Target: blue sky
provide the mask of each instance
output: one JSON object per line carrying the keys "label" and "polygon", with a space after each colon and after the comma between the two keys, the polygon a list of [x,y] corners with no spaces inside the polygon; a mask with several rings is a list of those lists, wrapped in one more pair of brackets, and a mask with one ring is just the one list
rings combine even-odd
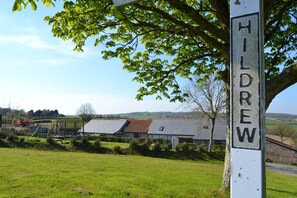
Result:
{"label": "blue sky", "polygon": [[[83,53],[79,53],[72,50],[74,46],[70,41],[64,41],[58,38],[53,38],[51,31],[51,27],[42,19],[47,15],[53,15],[58,8],[51,8],[47,9],[40,5],[37,11],[33,11],[29,8],[19,12],[12,12],[11,8],[14,1],[0,0],[0,45],[1,49],[0,58],[0,106],[5,107],[9,106],[15,108],[23,109],[27,111],[41,109],[58,109],[60,113],[67,114],[74,114],[79,106],[85,103],[91,103],[98,114],[122,113],[140,111],[184,111],[180,103],[170,103],[166,100],[160,101],[155,101],[155,96],[145,97],[143,101],[136,101],[135,96],[140,85],[132,81],[133,75],[122,69],[121,60],[115,59],[104,61],[101,57],[100,51],[104,48],[93,47],[93,43],[87,43]],[[294,85],[277,96],[272,103],[267,112],[273,112],[297,114],[297,85]]]}

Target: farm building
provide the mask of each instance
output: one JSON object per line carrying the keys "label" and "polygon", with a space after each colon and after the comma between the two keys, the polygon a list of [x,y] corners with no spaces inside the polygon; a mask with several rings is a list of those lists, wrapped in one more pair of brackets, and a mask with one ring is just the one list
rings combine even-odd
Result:
{"label": "farm building", "polygon": [[[194,137],[194,143],[198,144],[199,145],[208,145],[210,137],[210,130],[211,124],[209,120],[203,119],[205,120],[201,120],[198,124],[198,132]],[[213,144],[225,144],[226,142],[226,135],[227,125],[226,120],[221,119],[217,119],[215,124],[213,138]]]}
{"label": "farm building", "polygon": [[174,148],[178,143],[186,142],[193,143],[193,140],[196,133],[197,135],[197,122],[196,120],[186,119],[170,119],[166,120],[153,120],[151,125],[147,133],[149,138],[156,139],[162,139],[169,140],[171,143]]}
{"label": "farm building", "polygon": [[79,130],[80,133],[84,133],[88,135],[122,135],[123,133],[122,131],[127,124],[128,120],[124,119],[114,120],[102,120],[94,119],[90,121]]}
{"label": "farm building", "polygon": [[147,134],[147,133],[152,122],[152,120],[128,120],[128,124],[124,127],[123,131],[123,135],[124,137],[133,138],[144,138],[148,137]]}
{"label": "farm building", "polygon": [[[134,138],[143,138],[162,139],[169,140],[174,148],[178,143],[186,142],[206,145],[208,144],[210,135],[209,132],[210,127],[210,123],[205,119],[196,120],[192,119],[168,119],[146,120],[126,120],[122,119],[112,120],[98,120],[94,119],[87,123],[84,127],[79,130],[80,133],[84,132],[87,135],[117,135],[125,137]],[[224,144],[226,139],[226,122],[222,120],[217,120],[215,127],[213,140],[215,144]]]}
{"label": "farm building", "polygon": [[[170,120],[153,120],[148,132],[148,137],[151,138],[165,139],[171,141],[173,148],[179,143],[187,142],[192,143],[207,145],[209,141],[210,134],[209,133],[210,127],[210,123],[205,119],[196,120],[190,119],[174,119]],[[226,140],[226,123],[222,120],[216,122],[214,133],[214,143],[224,144]]]}

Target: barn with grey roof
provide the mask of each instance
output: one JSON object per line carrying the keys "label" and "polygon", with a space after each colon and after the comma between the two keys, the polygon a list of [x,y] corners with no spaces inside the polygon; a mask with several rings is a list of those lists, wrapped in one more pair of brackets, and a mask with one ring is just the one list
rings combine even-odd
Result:
{"label": "barn with grey roof", "polygon": [[79,132],[83,132],[90,135],[97,135],[101,134],[106,135],[118,135],[122,134],[122,131],[125,126],[126,126],[127,122],[127,120],[126,119],[110,120],[98,120],[94,119],[90,121],[79,130]]}

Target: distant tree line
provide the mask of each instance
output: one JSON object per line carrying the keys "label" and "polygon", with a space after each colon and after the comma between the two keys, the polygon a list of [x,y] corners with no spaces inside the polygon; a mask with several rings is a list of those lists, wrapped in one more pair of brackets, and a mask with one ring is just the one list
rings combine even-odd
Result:
{"label": "distant tree line", "polygon": [[0,107],[0,114],[3,115],[8,115],[9,112],[11,112],[11,108],[4,108]]}
{"label": "distant tree line", "polygon": [[8,107],[9,108],[4,108],[0,107],[0,115],[14,117],[22,117],[26,116],[26,112],[22,109],[15,109]]}
{"label": "distant tree line", "polygon": [[22,108],[21,110],[17,109],[9,108],[4,108],[0,107],[0,115],[16,118],[33,117],[65,117],[65,115],[61,114],[60,114],[58,110],[51,110],[47,109],[41,110],[40,109],[35,111],[33,110],[29,110],[31,111],[25,112]]}
{"label": "distant tree line", "polygon": [[47,109],[41,110],[40,109],[35,111],[33,110],[31,110],[27,112],[27,116],[30,117],[63,117],[66,115],[60,114],[59,114],[58,110],[51,110]]}

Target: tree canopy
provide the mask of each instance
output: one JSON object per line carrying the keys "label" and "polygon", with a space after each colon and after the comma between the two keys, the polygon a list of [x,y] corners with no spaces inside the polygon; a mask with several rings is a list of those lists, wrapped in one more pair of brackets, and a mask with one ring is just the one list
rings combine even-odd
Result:
{"label": "tree canopy", "polygon": [[208,152],[211,152],[212,148],[213,137],[216,120],[220,117],[220,113],[223,114],[226,109],[226,97],[225,86],[223,82],[216,80],[214,76],[210,76],[208,79],[203,82],[198,84],[197,76],[194,76],[193,79],[189,83],[183,90],[188,96],[185,103],[194,111],[198,112],[202,112],[205,117],[210,121],[210,136],[208,146]]}
{"label": "tree canopy", "polygon": [[281,140],[281,142],[283,142],[288,138],[294,139],[296,141],[295,139],[297,138],[297,130],[292,126],[288,124],[284,123],[283,123],[279,125],[277,125],[272,127],[269,131],[271,134],[279,136]]}
{"label": "tree canopy", "polygon": [[[46,21],[52,26],[53,35],[66,40],[72,40],[75,44],[75,50],[82,51],[86,41],[91,37],[95,38],[94,46],[102,45],[107,48],[102,52],[105,59],[116,57],[121,58],[125,69],[136,74],[134,80],[144,85],[138,89],[137,99],[141,99],[146,95],[157,94],[157,98],[166,97],[173,101],[180,100],[184,98],[176,77],[188,78],[192,75],[209,74],[217,70],[216,65],[223,63],[227,65],[219,72],[221,77],[228,86],[229,82],[229,0],[143,0],[138,3],[118,9],[114,7],[112,0],[82,0],[70,1],[61,1],[65,9],[51,17],[46,17]],[[297,33],[297,0],[264,0],[265,40],[266,103],[267,108],[275,96],[283,90],[297,82],[297,65],[296,61]],[[38,0],[15,0],[12,10],[20,10],[24,7],[29,6],[36,10]],[[41,0],[47,6],[54,5],[55,0]]]}
{"label": "tree canopy", "polygon": [[197,83],[197,76],[193,76],[193,80],[189,81],[189,85],[188,83],[183,90],[188,96],[186,99],[186,103],[192,111],[196,111],[201,112],[209,119],[215,119],[220,116],[219,115],[220,113],[224,113],[226,109],[226,102],[225,87],[223,82],[221,81],[215,80],[215,76],[211,76],[206,80],[198,84]]}
{"label": "tree canopy", "polygon": [[91,120],[95,114],[96,113],[91,103],[84,103],[86,104],[82,104],[77,110],[76,114],[80,116],[83,121],[87,122]]}

